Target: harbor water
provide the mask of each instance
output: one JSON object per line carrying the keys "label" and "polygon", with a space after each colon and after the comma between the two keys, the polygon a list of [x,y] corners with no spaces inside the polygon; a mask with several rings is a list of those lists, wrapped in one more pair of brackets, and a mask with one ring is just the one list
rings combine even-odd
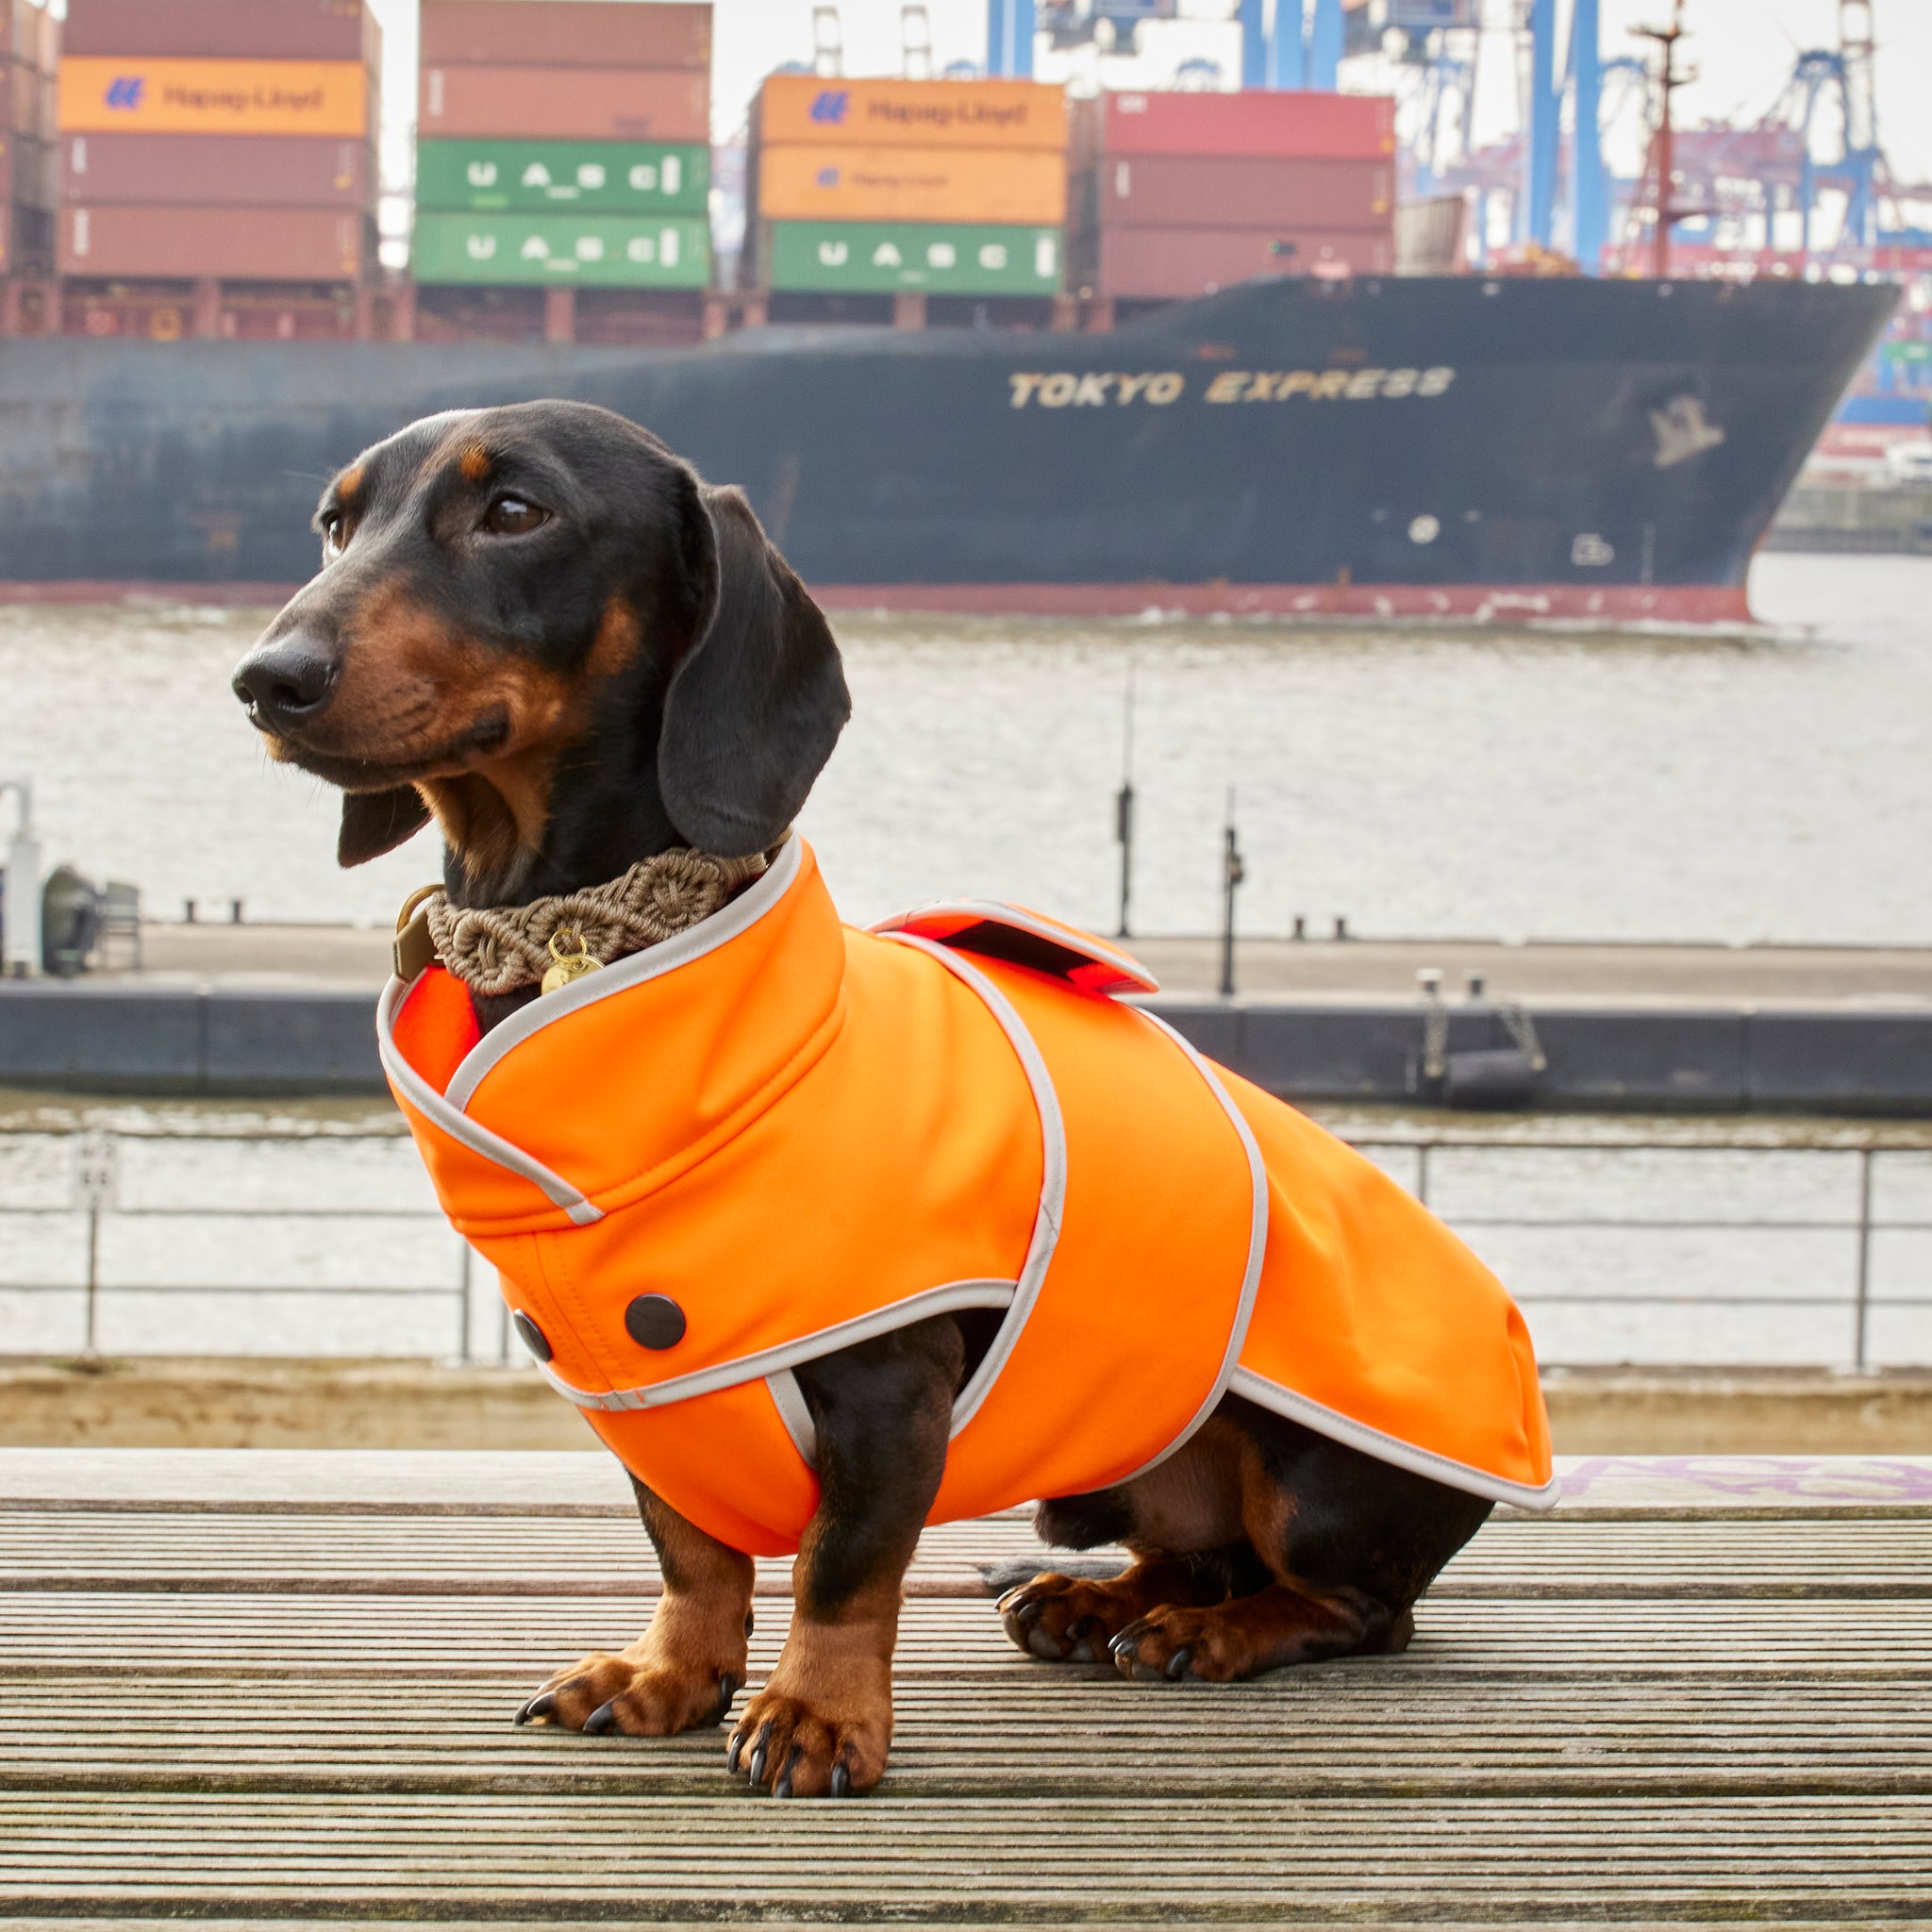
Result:
{"label": "harbor water", "polygon": [[[1373,936],[1932,944],[1932,768],[1925,725],[1932,713],[1932,558],[1774,555],[1757,559],[1752,594],[1770,634],[1754,638],[1185,623],[1053,624],[871,616],[840,618],[855,715],[803,818],[844,913],[861,922],[936,895],[1009,897],[1109,931],[1117,918],[1113,795],[1122,782],[1129,686],[1136,810],[1135,924],[1144,932],[1205,932],[1216,926],[1222,827],[1231,793],[1248,871],[1238,914],[1244,932],[1287,933],[1296,914]],[[431,838],[352,874],[333,865],[335,797],[317,781],[267,764],[226,686],[263,614],[149,606],[0,608],[0,774],[31,775],[49,859],[139,884],[152,915],[177,919],[184,899],[242,900],[252,920],[388,924],[400,898],[437,869]]]}

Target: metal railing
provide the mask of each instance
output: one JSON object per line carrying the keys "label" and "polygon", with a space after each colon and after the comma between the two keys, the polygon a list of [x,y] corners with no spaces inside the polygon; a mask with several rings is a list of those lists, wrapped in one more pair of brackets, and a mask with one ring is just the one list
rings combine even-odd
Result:
{"label": "metal railing", "polygon": [[[1521,1292],[1523,1306],[1615,1308],[1719,1307],[1727,1309],[1843,1309],[1850,1326],[1845,1360],[1860,1373],[1871,1367],[1872,1316],[1878,1308],[1932,1309],[1932,1247],[1910,1292],[1874,1293],[1874,1236],[1932,1235],[1932,1204],[1924,1217],[1874,1213],[1874,1171],[1890,1160],[1924,1169],[1925,1199],[1932,1203],[1932,1147],[1700,1139],[1498,1138],[1446,1131],[1347,1137],[1480,1247],[1485,1232],[1554,1231],[1579,1236],[1628,1232],[1658,1234],[1833,1233],[1850,1237],[1849,1280],[1839,1293]],[[310,1292],[365,1302],[374,1297],[447,1297],[457,1360],[509,1359],[508,1314],[493,1291],[479,1308],[476,1292],[490,1273],[465,1241],[449,1232],[447,1286],[368,1278],[316,1285],[294,1281],[119,1282],[104,1278],[102,1231],[110,1222],[164,1235],[170,1224],[210,1221],[243,1227],[269,1222],[333,1229],[358,1225],[378,1238],[386,1227],[443,1225],[423,1181],[423,1205],[366,1205],[340,1199],[308,1205],[125,1200],[123,1149],[161,1143],[218,1150],[300,1144],[318,1154],[381,1141],[395,1145],[400,1163],[416,1158],[403,1135],[382,1131],[116,1131],[38,1128],[0,1131],[0,1295],[80,1294],[84,1352],[97,1352],[104,1295],[177,1293],[263,1300]],[[1531,1211],[1507,1214],[1456,1211],[1440,1201],[1442,1161],[1458,1156],[1587,1158],[1607,1167],[1622,1157],[1792,1157],[1853,1169],[1844,1212],[1711,1213],[1536,1212],[1534,1186],[1524,1187]],[[25,1218],[75,1217],[75,1279],[20,1279],[6,1263],[7,1229]],[[68,1180],[60,1201],[51,1199],[44,1165],[38,1202],[8,1200],[8,1154],[31,1141],[63,1150]],[[0,1334],[0,1354],[27,1352]]]}

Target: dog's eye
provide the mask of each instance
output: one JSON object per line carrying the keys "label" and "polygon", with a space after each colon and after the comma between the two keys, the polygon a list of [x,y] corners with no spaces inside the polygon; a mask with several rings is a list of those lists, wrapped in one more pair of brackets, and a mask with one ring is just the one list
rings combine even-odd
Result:
{"label": "dog's eye", "polygon": [[325,556],[340,555],[345,541],[344,523],[341,511],[331,510],[322,517],[322,528],[323,545]]}
{"label": "dog's eye", "polygon": [[548,520],[548,513],[524,499],[511,495],[503,495],[492,502],[483,520],[483,527],[491,534],[508,536],[525,534],[537,528]]}

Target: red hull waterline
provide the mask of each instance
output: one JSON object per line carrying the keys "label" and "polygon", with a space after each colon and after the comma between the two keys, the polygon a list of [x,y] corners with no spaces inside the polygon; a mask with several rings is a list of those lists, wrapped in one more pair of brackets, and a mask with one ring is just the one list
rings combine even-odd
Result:
{"label": "red hull waterline", "polygon": [[[1243,585],[1223,581],[1200,584],[1074,584],[817,585],[811,593],[826,609],[1080,618],[1140,618],[1151,613],[1312,621],[1330,618],[1411,622],[1443,620],[1506,626],[1542,623],[1737,627],[1754,624],[1743,586],[1409,585]],[[181,583],[67,580],[0,583],[0,605],[122,603],[149,601],[229,607],[279,606],[299,586],[260,583]]]}

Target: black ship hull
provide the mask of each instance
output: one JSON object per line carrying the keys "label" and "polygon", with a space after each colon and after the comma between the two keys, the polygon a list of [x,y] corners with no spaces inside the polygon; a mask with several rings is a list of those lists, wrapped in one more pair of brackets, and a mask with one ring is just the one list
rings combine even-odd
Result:
{"label": "black ship hull", "polygon": [[1099,335],[773,327],[680,352],[549,347],[12,340],[0,345],[0,596],[99,595],[138,588],[272,598],[316,567],[308,518],[324,479],[368,443],[429,411],[550,394],[600,402],[651,427],[715,481],[741,483],[794,565],[828,604],[1075,614],[1174,609],[1696,622],[1742,620],[1750,553],[1893,304],[1890,286],[1454,278],[1254,283]]}

